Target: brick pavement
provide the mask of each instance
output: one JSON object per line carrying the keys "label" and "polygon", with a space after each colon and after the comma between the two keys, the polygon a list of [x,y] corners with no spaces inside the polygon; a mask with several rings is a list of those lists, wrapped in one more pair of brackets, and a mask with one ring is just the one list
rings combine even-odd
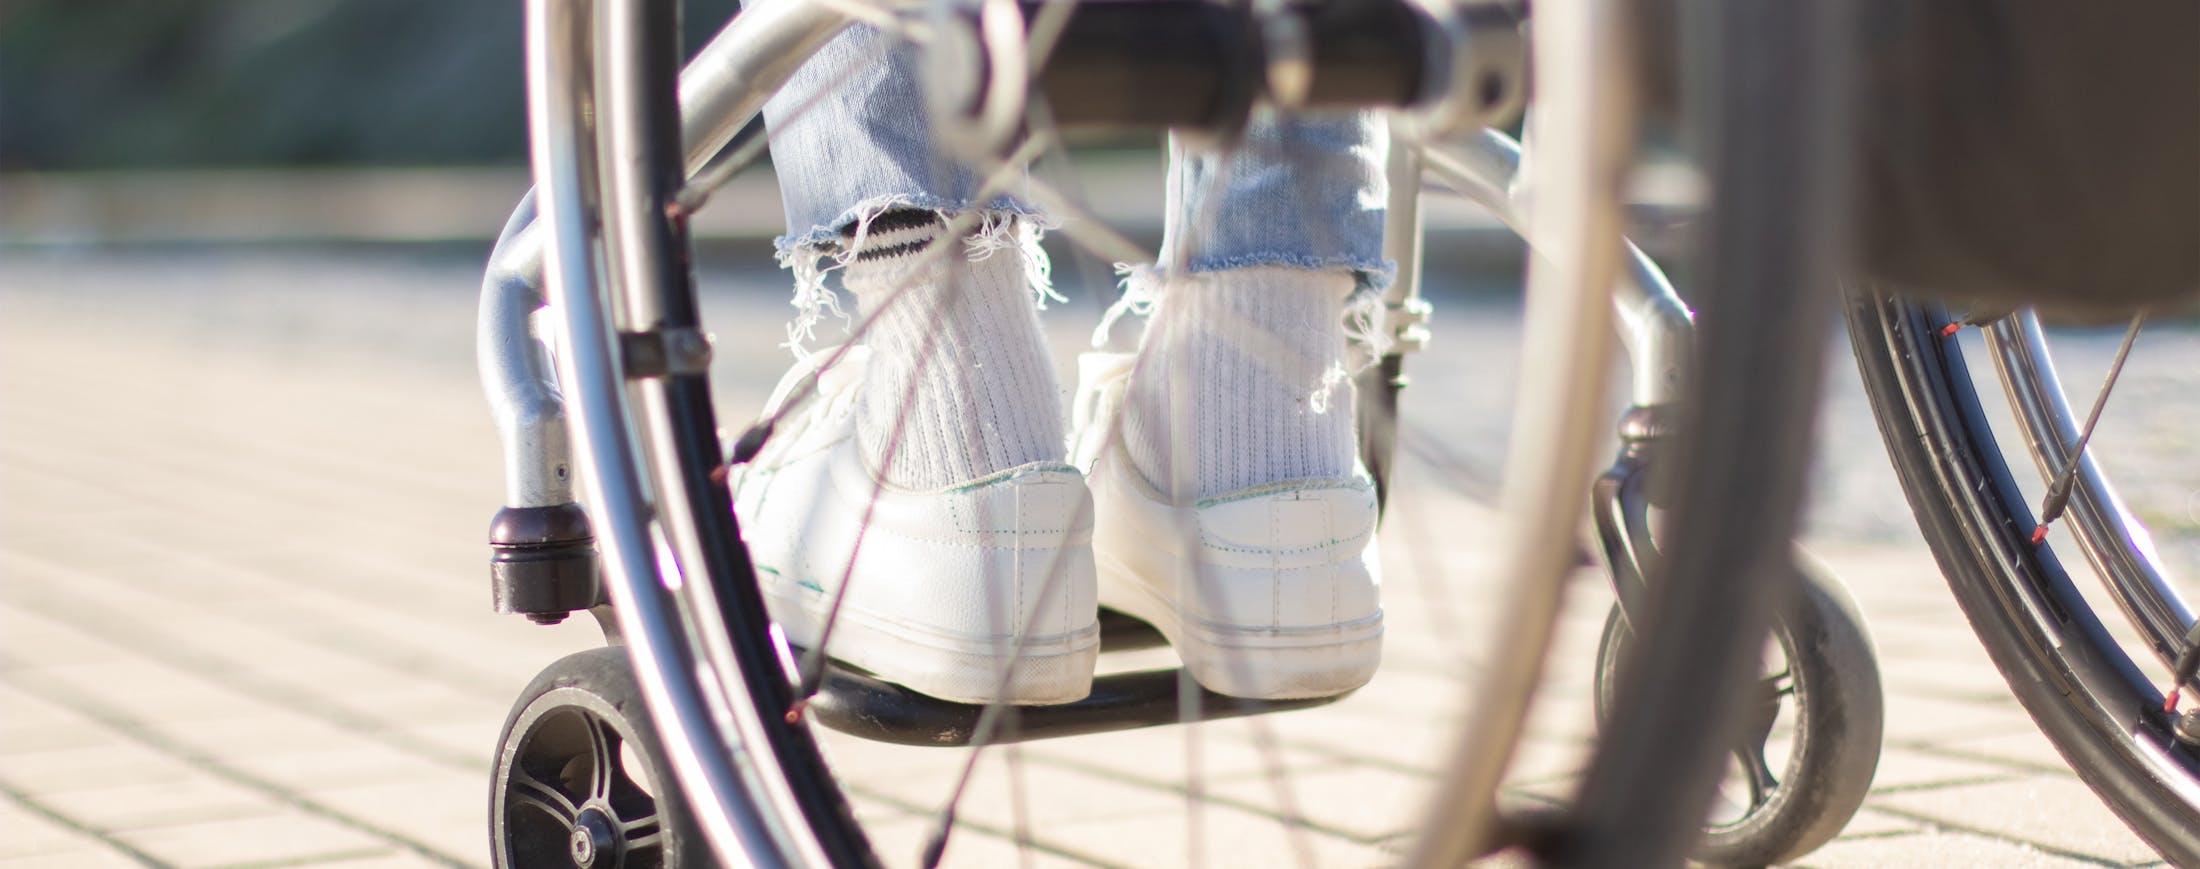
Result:
{"label": "brick pavement", "polygon": [[[499,491],[493,436],[470,369],[470,265],[337,256],[49,257],[10,253],[0,268],[0,830],[0,866],[344,867],[486,866],[486,771],[506,706],[537,668],[599,639],[580,622],[545,629],[488,613],[480,538]],[[1477,659],[1492,519],[1470,460],[1402,489],[1387,540],[1391,630],[1384,673],[1351,700],[1322,709],[1190,729],[1202,766],[1196,825],[1187,821],[1186,730],[1164,729],[1037,743],[992,755],[980,770],[950,865],[1010,865],[1019,828],[1033,836],[1032,866],[1182,864],[1195,827],[1214,865],[1286,865],[1301,847],[1321,866],[1381,865],[1396,859]],[[1831,535],[1817,550],[1855,589],[1887,661],[1887,752],[1870,801],[1840,839],[1801,863],[1810,866],[2144,866],[2158,861],[2089,794],[2033,729],[1967,632],[1919,546],[1865,535]],[[1609,598],[1593,575],[1575,581],[1549,688],[1514,774],[1513,799],[1563,796],[1588,729],[1587,669]],[[912,857],[959,753],[868,744],[835,735],[828,741],[884,854],[899,865]],[[778,303],[717,299],[772,327]],[[1037,798],[1021,820],[1008,797],[1012,770]],[[1281,834],[1293,804],[1311,820],[1299,838]],[[1465,329],[1484,345],[1504,339],[1499,323]],[[763,384],[741,383],[727,400],[748,407]],[[1281,766],[1291,786],[1283,800],[1270,769]]]}

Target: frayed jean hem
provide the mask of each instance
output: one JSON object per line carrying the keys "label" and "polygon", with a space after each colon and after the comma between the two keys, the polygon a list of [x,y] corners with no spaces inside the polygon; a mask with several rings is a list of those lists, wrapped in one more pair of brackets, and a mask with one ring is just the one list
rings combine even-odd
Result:
{"label": "frayed jean hem", "polygon": [[973,208],[968,201],[918,195],[893,195],[870,198],[842,212],[836,219],[804,234],[784,236],[776,240],[778,263],[792,274],[796,282],[790,303],[797,312],[787,328],[786,346],[800,359],[808,356],[807,344],[816,337],[817,326],[828,315],[840,320],[845,332],[854,322],[826,280],[826,273],[849,265],[874,219],[894,211],[923,211],[933,213],[943,224],[953,223],[959,216],[977,213],[981,221],[960,239],[963,257],[976,262],[1006,250],[1017,258],[1038,309],[1045,309],[1049,301],[1067,301],[1052,289],[1050,261],[1038,240],[1053,224],[1032,207],[1003,196],[982,209]]}
{"label": "frayed jean hem", "polygon": [[921,194],[899,194],[869,198],[844,210],[831,220],[813,226],[807,233],[782,235],[774,239],[775,252],[783,265],[802,253],[820,256],[838,253],[842,249],[847,229],[865,224],[883,213],[903,210],[926,211],[940,215],[943,221],[952,219],[955,215],[972,211],[987,212],[988,224],[1001,217],[1014,217],[1027,220],[1043,228],[1052,226],[1042,213],[1032,206],[1007,197],[998,198],[982,207],[966,199],[951,199]]}
{"label": "frayed jean hem", "polygon": [[1337,255],[1320,256],[1279,252],[1265,252],[1218,257],[1196,257],[1185,267],[1188,274],[1198,274],[1259,267],[1288,268],[1310,271],[1350,271],[1356,280],[1356,296],[1366,293],[1379,293],[1386,290],[1396,281],[1396,265],[1394,261]]}

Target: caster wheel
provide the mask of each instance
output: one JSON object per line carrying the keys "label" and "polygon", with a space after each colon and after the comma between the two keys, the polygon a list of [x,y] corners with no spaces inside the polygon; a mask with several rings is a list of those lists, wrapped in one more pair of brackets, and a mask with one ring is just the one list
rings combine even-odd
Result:
{"label": "caster wheel", "polygon": [[494,865],[503,869],[570,867],[579,869],[699,869],[708,865],[707,847],[678,797],[622,647],[613,646],[580,652],[555,661],[534,678],[515,703],[504,725],[494,772],[490,811]]}
{"label": "caster wheel", "polygon": [[[1775,626],[1776,642],[1769,648],[1759,701],[1740,741],[1731,752],[1730,770],[1694,858],[1715,866],[1761,866],[1793,860],[1825,844],[1844,828],[1869,791],[1881,750],[1883,699],[1875,652],[1853,600],[1828,570],[1801,564],[1797,599]],[[1600,727],[1609,727],[1608,712],[1615,699],[1619,667],[1632,633],[1616,605],[1608,616],[1597,657],[1595,711]]]}

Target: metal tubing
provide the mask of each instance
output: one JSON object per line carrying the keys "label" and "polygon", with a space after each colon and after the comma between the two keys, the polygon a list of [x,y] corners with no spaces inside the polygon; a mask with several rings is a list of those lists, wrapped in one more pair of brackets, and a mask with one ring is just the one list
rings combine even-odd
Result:
{"label": "metal tubing", "polygon": [[1396,309],[1419,296],[1422,261],[1421,243],[1423,230],[1420,196],[1423,173],[1421,149],[1411,146],[1408,132],[1392,122],[1386,166],[1388,193],[1384,232],[1385,256],[1396,264],[1395,279],[1385,295],[1386,308]]}
{"label": "metal tubing", "polygon": [[693,177],[761,110],[765,101],[819,48],[852,23],[846,7],[864,5],[858,0],[848,3],[798,2],[794,0],[752,0],[689,62],[679,77],[678,96],[681,112],[681,140],[685,147],[687,173]]}
{"label": "metal tubing", "polygon": [[492,253],[483,283],[477,323],[477,368],[499,432],[505,466],[505,506],[516,508],[557,506],[573,502],[564,406],[545,344],[534,332],[532,314],[543,305],[541,239],[533,224],[536,209],[532,193],[517,207]]}
{"label": "metal tubing", "polygon": [[1529,120],[1540,148],[1532,177],[1537,201],[1526,236],[1541,242],[1529,270],[1524,346],[1531,348],[1515,413],[1502,502],[1511,528],[1499,563],[1505,583],[1491,665],[1465,707],[1474,713],[1452,748],[1448,776],[1430,801],[1424,831],[1406,865],[1428,869],[1457,866],[1488,848],[1496,830],[1496,789],[1510,761],[1547,656],[1567,577],[1576,563],[1576,535],[1592,476],[1610,356],[1610,294],[1618,271],[1622,220],[1618,187],[1632,140],[1632,109],[1623,72],[1625,11],[1605,0],[1541,8],[1532,38],[1539,105]]}
{"label": "metal tubing", "polygon": [[672,564],[660,562],[650,496],[639,475],[624,405],[624,388],[614,331],[597,281],[594,132],[588,111],[593,105],[593,3],[574,0],[530,0],[527,6],[527,66],[531,151],[544,244],[544,276],[565,328],[564,351],[557,357],[562,382],[574,390],[572,435],[591,465],[586,490],[602,535],[608,588],[645,700],[676,779],[708,843],[721,863],[780,862],[779,848],[755,805],[744,798],[731,753],[700,693],[700,677],[664,590],[681,582]]}
{"label": "metal tubing", "polygon": [[[2184,645],[2183,637],[2195,620],[2193,609],[2162,571],[2151,540],[2131,533],[2140,524],[2131,519],[2090,452],[2082,454],[2069,509],[2072,527],[2081,540],[2085,554],[2120,607],[2144,632],[2150,649],[2166,665],[2171,664]],[[2067,399],[2036,315],[2029,311],[1997,321],[1986,333],[1987,343],[2014,417],[2020,422],[2029,451],[2043,476],[2050,479],[2068,465],[2072,445],[2078,435]],[[2124,557],[2103,557],[2110,552]]]}
{"label": "metal tubing", "polygon": [[[1632,405],[1655,406],[1677,402],[1684,383],[1693,330],[1691,315],[1658,266],[1632,242],[1625,244],[1625,270],[1612,289],[1613,304],[1619,318],[1620,335],[1632,361]],[[1532,210],[1520,184],[1521,145],[1501,132],[1485,129],[1468,142],[1435,144],[1424,147],[1422,158],[1429,171],[1458,192],[1486,208],[1538,250],[1546,248],[1529,230]]]}
{"label": "metal tubing", "polygon": [[[737,661],[717,589],[742,582],[750,567],[725,549],[737,537],[724,489],[707,478],[721,456],[704,372],[633,380],[628,411],[649,490],[654,494],[660,539],[657,556],[684,580],[673,586],[694,653],[709,677],[700,684],[708,707],[717,713],[715,734],[725,739],[748,799],[757,801],[757,818],[777,846],[777,855],[798,866],[831,864],[812,830],[766,733],[748,676]],[[606,126],[599,137],[604,159],[603,218],[609,237],[605,271],[612,281],[606,304],[621,310],[628,331],[659,332],[700,327],[700,316],[685,258],[685,242],[668,220],[667,209],[685,177],[672,135],[676,109],[670,102],[676,75],[669,59],[677,44],[672,8],[663,0],[605,0],[597,111]]]}
{"label": "metal tubing", "polygon": [[[485,274],[477,331],[477,365],[500,432],[505,463],[506,507],[548,506],[572,502],[570,459],[563,399],[532,314],[544,305],[542,234],[533,227],[536,210],[532,192],[508,221]],[[760,110],[764,100],[791,76],[801,61],[851,22],[845,13],[816,3],[754,2],[717,34],[683,71],[680,86],[683,145],[690,176],[703,171]],[[736,166],[745,161],[728,160],[719,165]]]}

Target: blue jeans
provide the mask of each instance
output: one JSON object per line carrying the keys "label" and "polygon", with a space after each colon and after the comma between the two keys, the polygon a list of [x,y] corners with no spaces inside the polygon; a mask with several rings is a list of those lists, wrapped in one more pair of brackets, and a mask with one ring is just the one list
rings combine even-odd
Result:
{"label": "blue jeans", "polygon": [[[842,230],[888,210],[915,209],[954,213],[978,209],[1043,225],[1046,217],[1012,193],[978,204],[981,180],[953,160],[938,156],[925,112],[915,47],[885,38],[869,25],[858,24],[829,42],[764,108],[789,229],[777,242],[783,263],[814,269],[816,258],[836,250]],[[1259,266],[1350,270],[1365,290],[1388,286],[1395,269],[1383,257],[1382,235],[1387,195],[1387,129],[1376,116],[1360,115],[1256,120],[1231,154],[1201,152],[1172,137],[1162,263],[1183,262],[1191,273]]]}

